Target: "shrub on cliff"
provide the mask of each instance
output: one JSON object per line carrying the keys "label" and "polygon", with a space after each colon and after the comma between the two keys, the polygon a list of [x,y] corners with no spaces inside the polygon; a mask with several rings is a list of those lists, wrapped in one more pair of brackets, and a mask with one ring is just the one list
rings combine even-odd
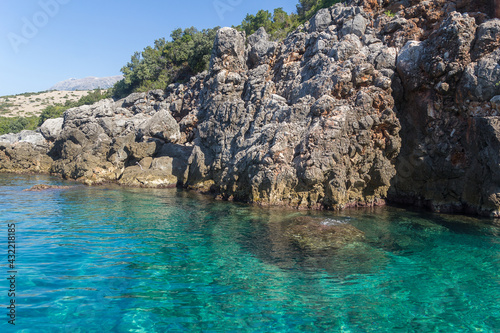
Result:
{"label": "shrub on cliff", "polygon": [[34,130],[37,126],[38,121],[38,117],[34,116],[32,117],[0,117],[0,135],[11,133],[17,133],[25,129],[30,130]]}
{"label": "shrub on cliff", "polygon": [[299,0],[299,4],[295,7],[297,8],[297,13],[299,17],[299,21],[302,23],[308,20],[320,9],[329,7],[337,3],[342,2],[339,0]]}
{"label": "shrub on cliff", "polygon": [[256,15],[248,14],[239,26],[235,27],[237,29],[245,32],[247,36],[251,35],[261,27],[263,27],[270,36],[272,40],[278,40],[284,38],[288,33],[299,25],[299,20],[297,14],[288,14],[281,7],[275,9],[273,14],[266,10],[259,10]]}
{"label": "shrub on cliff", "polygon": [[171,83],[177,81],[183,81],[192,75],[200,72],[208,68],[212,48],[216,33],[219,27],[198,31],[196,28],[192,27],[184,30],[178,28],[172,32],[170,36],[172,40],[167,42],[164,38],[156,40],[153,47],[149,46],[145,48],[143,52],[137,52],[132,56],[131,61],[124,66],[121,70],[125,77],[124,79],[116,84],[114,88],[114,96],[121,98],[133,92],[140,92],[155,89],[164,89]]}
{"label": "shrub on cliff", "polygon": [[[162,38],[155,41],[153,46],[146,47],[143,52],[137,52],[131,57],[131,61],[124,66],[121,70],[125,78],[114,85],[112,95],[117,98],[122,98],[134,92],[144,92],[155,89],[165,89],[170,83],[186,81],[189,77],[209,68],[208,67],[214,40],[219,27],[198,31],[196,28],[178,29],[171,32],[171,41]],[[300,24],[306,21],[322,8],[329,7],[340,0],[299,0],[296,13],[287,14],[282,8],[276,8],[272,14],[266,10],[260,10],[254,15],[248,14],[239,26],[234,28],[246,32],[247,36],[252,34],[260,28],[264,27],[272,40],[279,40],[284,38]]]}

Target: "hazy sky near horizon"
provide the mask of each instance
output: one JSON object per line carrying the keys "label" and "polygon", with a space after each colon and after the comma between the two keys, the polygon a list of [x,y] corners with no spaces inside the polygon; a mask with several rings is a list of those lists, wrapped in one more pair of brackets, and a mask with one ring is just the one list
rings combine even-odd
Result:
{"label": "hazy sky near horizon", "polygon": [[130,59],[134,52],[141,51],[160,37],[169,38],[171,31],[178,28],[187,28],[193,26],[200,30],[217,26],[239,25],[247,13],[254,14],[260,9],[272,10],[281,7],[289,13],[295,11],[296,0],[192,0],[180,1],[158,0],[25,0],[21,1],[3,0],[0,5],[0,96],[47,90],[56,83],[71,78],[82,78],[90,76],[104,77],[122,74],[120,70]]}

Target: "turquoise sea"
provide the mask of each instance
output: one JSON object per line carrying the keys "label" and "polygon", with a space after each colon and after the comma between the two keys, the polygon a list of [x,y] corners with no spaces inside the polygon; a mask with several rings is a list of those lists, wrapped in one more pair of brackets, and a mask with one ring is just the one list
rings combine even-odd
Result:
{"label": "turquoise sea", "polygon": [[[138,189],[113,186],[87,187],[44,176],[0,174],[0,332],[500,332],[500,224],[494,220],[435,214],[429,212],[388,207],[366,210],[351,210],[338,213],[268,209],[217,201],[192,193],[175,189]],[[293,217],[309,215],[330,221],[349,223],[366,233],[366,240],[321,255],[300,251],[292,246],[285,235],[288,226]],[[9,288],[8,224],[15,224],[15,326],[8,323]],[[36,184],[71,185],[70,189],[36,192],[22,192]]]}

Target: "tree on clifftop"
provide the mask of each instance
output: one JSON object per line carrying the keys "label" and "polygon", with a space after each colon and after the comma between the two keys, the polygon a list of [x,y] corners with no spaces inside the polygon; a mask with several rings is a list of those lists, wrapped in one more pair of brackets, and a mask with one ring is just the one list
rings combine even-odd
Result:
{"label": "tree on clifftop", "polygon": [[[184,29],[176,29],[170,34],[171,42],[162,38],[155,41],[153,46],[148,46],[141,52],[136,52],[131,59],[121,70],[125,78],[114,85],[113,92],[114,97],[121,98],[133,92],[143,92],[154,89],[165,89],[171,83],[185,81],[191,76],[207,69],[209,64],[212,49],[216,34],[219,27],[198,31],[195,27]],[[254,15],[248,14],[239,26],[235,28],[246,32],[247,36],[251,35],[261,27],[264,27],[272,40],[279,40],[284,38],[300,24],[306,21],[322,8],[329,7],[340,0],[299,0],[297,6],[297,13],[287,13],[281,8],[276,8],[273,13],[266,10],[260,10]]]}
{"label": "tree on clifftop", "polygon": [[236,28],[245,32],[247,36],[251,35],[261,27],[263,27],[273,40],[278,40],[284,38],[288,33],[290,31],[296,28],[299,24],[297,15],[293,14],[288,15],[281,7],[275,9],[273,15],[268,11],[262,10],[258,11],[256,15],[247,14],[241,25]]}
{"label": "tree on clifftop", "polygon": [[143,52],[137,52],[132,56],[131,61],[124,66],[121,70],[125,78],[114,86],[114,91],[115,97],[123,97],[135,91],[146,91],[154,89],[165,89],[169,84],[173,82],[186,80],[190,76],[196,74],[208,68],[211,52],[218,27],[211,29],[205,29],[199,32],[196,28],[192,27],[184,30],[180,29],[174,30],[170,36],[172,41],[167,41],[163,38],[156,40],[153,47],[149,46],[145,48]]}

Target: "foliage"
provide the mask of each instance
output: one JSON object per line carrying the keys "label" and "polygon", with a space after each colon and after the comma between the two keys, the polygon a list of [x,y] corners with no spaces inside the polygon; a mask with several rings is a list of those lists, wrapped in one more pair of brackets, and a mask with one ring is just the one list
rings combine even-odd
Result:
{"label": "foliage", "polygon": [[57,104],[53,105],[50,105],[43,109],[38,122],[38,126],[40,126],[48,119],[57,118],[62,116],[65,110],[69,109],[70,107],[65,106],[61,104]]}
{"label": "foliage", "polygon": [[167,42],[164,38],[156,40],[153,47],[149,46],[145,48],[143,52],[137,52],[132,56],[131,61],[124,66],[121,70],[125,77],[114,86],[114,96],[119,98],[138,91],[146,91],[154,89],[164,89],[172,82],[185,80],[190,76],[198,73],[208,68],[211,53],[216,34],[219,27],[198,31],[196,28],[192,27],[184,30],[180,29],[174,30],[170,36],[172,40]]}
{"label": "foliage", "polygon": [[299,22],[303,23],[308,20],[318,11],[323,8],[327,8],[337,3],[342,2],[339,0],[299,0],[299,4],[295,7],[297,8],[297,13],[299,17]]}
{"label": "foliage", "polygon": [[389,10],[388,10],[384,12],[385,15],[391,18],[394,17],[395,17],[395,13],[394,13]]}
{"label": "foliage", "polygon": [[36,129],[38,122],[39,117],[34,116],[30,117],[0,117],[0,135],[11,133],[17,133],[21,131],[26,129],[28,130],[32,130]]}
{"label": "foliage", "polygon": [[[199,31],[193,27],[183,30],[178,28],[171,33],[171,41],[162,38],[155,41],[153,46],[148,46],[141,52],[135,52],[130,61],[121,70],[125,78],[114,85],[112,93],[115,98],[122,98],[133,92],[142,92],[154,89],[165,89],[170,83],[186,81],[189,77],[209,68],[208,67],[214,40],[219,27]],[[299,25],[313,16],[319,9],[331,6],[341,0],[300,0],[297,6],[297,13],[287,13],[281,8],[274,9],[273,13],[266,10],[260,10],[254,15],[248,14],[239,26],[235,28],[246,32],[247,36],[252,34],[260,28],[264,27],[272,40],[279,40],[284,38]]]}
{"label": "foliage", "polygon": [[262,10],[258,11],[256,15],[247,14],[240,26],[236,27],[238,29],[245,32],[247,36],[251,35],[261,27],[263,27],[270,36],[272,40],[279,40],[284,38],[292,30],[296,28],[299,24],[298,16],[295,14],[287,14],[281,7],[275,9],[273,15],[268,11]]}
{"label": "foliage", "polygon": [[0,114],[7,113],[9,112],[9,108],[13,107],[15,105],[11,103],[8,103],[7,101],[5,102],[1,102],[0,105]]}

